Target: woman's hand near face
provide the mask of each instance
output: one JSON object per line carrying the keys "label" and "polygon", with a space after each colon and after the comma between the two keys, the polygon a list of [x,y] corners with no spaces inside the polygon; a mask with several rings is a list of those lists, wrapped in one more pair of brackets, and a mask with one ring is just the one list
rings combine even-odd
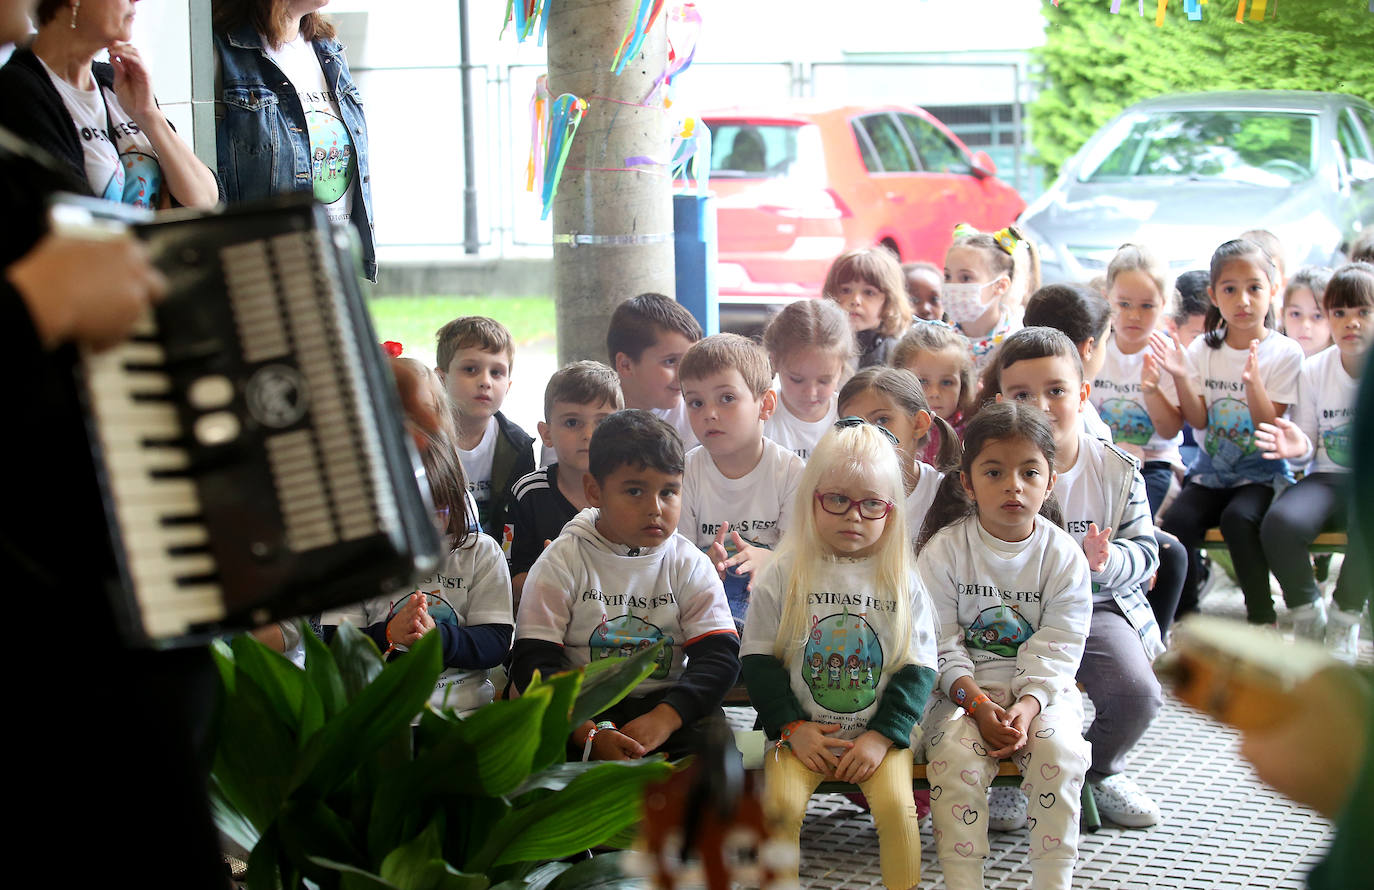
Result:
{"label": "woman's hand near face", "polygon": [[131,43],[117,42],[109,46],[109,56],[115,74],[114,90],[120,104],[140,128],[147,130],[153,115],[161,115],[155,99],[151,75],[138,50]]}

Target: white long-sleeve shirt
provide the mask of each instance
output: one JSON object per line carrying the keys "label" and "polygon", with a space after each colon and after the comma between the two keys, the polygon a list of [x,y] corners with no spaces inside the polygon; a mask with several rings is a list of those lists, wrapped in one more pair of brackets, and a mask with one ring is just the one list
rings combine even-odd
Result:
{"label": "white long-sleeve shirt", "polygon": [[978,685],[997,684],[1010,689],[1014,699],[1033,694],[1044,708],[1060,694],[1076,690],[1075,682],[1091,620],[1092,602],[1088,565],[1080,546],[1069,534],[1038,515],[1031,535],[1022,542],[1004,542],[987,533],[974,515],[941,530],[921,550],[916,564],[934,605],[939,625],[939,687],[947,697],[957,679],[970,675]]}

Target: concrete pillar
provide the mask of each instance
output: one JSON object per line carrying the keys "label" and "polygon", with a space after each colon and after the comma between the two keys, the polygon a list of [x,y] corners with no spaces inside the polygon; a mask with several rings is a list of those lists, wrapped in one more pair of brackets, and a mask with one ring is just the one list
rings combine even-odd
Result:
{"label": "concrete pillar", "polygon": [[659,108],[638,107],[666,65],[666,28],[660,15],[637,56],[631,59],[620,76],[610,73],[616,49],[635,10],[635,0],[564,0],[546,5],[549,85],[552,96],[571,92],[590,103],[571,147],[552,210],[554,278],[559,363],[581,359],[606,360],[605,340],[608,317],[617,304],[647,290],[674,295],[674,255],[671,186],[666,167],[650,166],[646,173],[624,172],[627,157],[666,155],[669,137],[669,115]]}

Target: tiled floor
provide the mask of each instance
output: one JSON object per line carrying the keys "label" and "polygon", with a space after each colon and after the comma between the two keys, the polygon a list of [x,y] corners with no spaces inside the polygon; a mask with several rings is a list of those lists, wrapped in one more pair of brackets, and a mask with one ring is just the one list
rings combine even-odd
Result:
{"label": "tiled floor", "polygon": [[[1083,834],[1073,887],[1097,890],[1229,890],[1233,888],[1302,888],[1306,874],[1329,843],[1329,824],[1310,810],[1290,802],[1261,784],[1237,752],[1238,734],[1169,699],[1131,758],[1130,773],[1160,804],[1164,821],[1150,829],[1121,829],[1107,822],[1097,834]],[[877,863],[877,839],[870,816],[840,795],[817,795],[812,802],[802,834],[802,884],[811,888],[882,888]],[[993,834],[984,878],[988,890],[1019,890],[1031,887],[1026,854],[1027,834],[1024,830]],[[1220,583],[1203,602],[1204,612],[1243,617],[1243,604],[1237,589]],[[923,889],[945,887],[930,835],[929,818],[923,822]],[[1368,642],[1362,640],[1362,662],[1374,655]]]}

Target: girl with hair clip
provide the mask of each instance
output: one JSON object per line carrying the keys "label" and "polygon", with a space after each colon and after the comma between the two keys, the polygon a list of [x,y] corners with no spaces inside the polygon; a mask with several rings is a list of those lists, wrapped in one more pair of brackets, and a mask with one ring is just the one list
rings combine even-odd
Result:
{"label": "girl with hair clip", "polygon": [[986,790],[997,772],[999,758],[1011,757],[1023,776],[1021,790],[1035,802],[1028,824],[1033,889],[1070,888],[1077,854],[1080,791],[1088,761],[1088,746],[1081,735],[1084,705],[1075,683],[1092,615],[1089,569],[1081,548],[1053,519],[1056,442],[1048,418],[1034,406],[1005,401],[984,408],[967,426],[960,472],[947,476],[936,520],[916,562],[922,581],[930,592],[939,623],[939,680],[923,723],[931,791],[933,832],[946,886],[952,890],[983,890],[983,865],[988,855],[989,803]]}
{"label": "girl with hair clip", "polygon": [[[1255,438],[1267,457],[1310,462],[1303,478],[1276,498],[1263,519],[1261,537],[1297,628],[1316,639],[1322,639],[1337,657],[1353,665],[1357,657],[1361,616],[1369,597],[1368,554],[1359,546],[1348,547],[1335,589],[1329,615],[1308,559],[1308,546],[1322,530],[1348,529],[1350,475],[1355,459],[1353,438],[1358,390],[1374,332],[1374,265],[1354,262],[1337,270],[1324,289],[1324,306],[1336,345],[1308,358],[1303,365],[1291,421],[1281,417],[1257,427]],[[1292,281],[1298,281],[1305,270],[1300,270]]]}
{"label": "girl with hair clip", "polygon": [[[1132,455],[1083,431],[1079,416],[1090,389],[1084,378],[1079,351],[1064,333],[1048,327],[1027,327],[1006,339],[994,358],[990,383],[999,400],[1034,405],[1048,415],[1055,444],[1056,498],[1064,516],[1066,529],[1087,558],[1092,586],[1091,625],[1077,678],[1095,704],[1095,719],[1083,736],[1091,745],[1091,767],[1088,772],[1101,812],[1119,825],[1138,828],[1153,825],[1159,820],[1159,806],[1125,773],[1126,756],[1145,733],[1162,703],[1162,690],[1152,668],[1153,660],[1164,651],[1158,621],[1146,592],[1159,566],[1158,547],[1142,476]],[[1020,827],[1023,800],[1006,793],[993,802],[994,821],[1005,820],[1010,828]],[[1172,606],[1182,574],[1175,572],[1172,591],[1160,595]]]}
{"label": "girl with hair clip", "polygon": [[[821,782],[831,778],[858,784],[869,801],[879,836],[881,877],[888,890],[914,888],[920,880],[919,826],[912,800],[909,741],[936,678],[935,626],[928,596],[917,579],[901,502],[903,485],[898,453],[889,434],[871,424],[845,419],[822,438],[807,465],[798,490],[793,525],[786,531],[774,561],[756,579],[741,644],[743,677],[767,734],[778,743],[765,758],[764,809],[787,842],[799,852],[800,830],[810,797]],[[833,665],[871,664],[872,668],[835,684]],[[795,867],[779,879],[795,886],[799,876]]]}
{"label": "girl with hair clip", "polygon": [[[905,511],[913,546],[944,475],[944,470],[958,463],[961,451],[959,436],[948,423],[931,409],[919,381],[911,371],[883,367],[864,369],[848,381],[840,392],[838,405],[842,415],[860,417],[889,431],[896,439],[902,467],[905,496]],[[938,432],[940,442],[935,465],[925,463],[921,458],[934,430]]]}
{"label": "girl with hair clip", "polygon": [[776,411],[765,421],[764,435],[805,460],[816,444],[838,417],[835,396],[856,353],[855,339],[844,311],[834,302],[827,300],[798,300],[787,305],[770,321],[763,335],[763,344],[776,375]]}
{"label": "girl with hair clip", "polygon": [[[1010,226],[993,233],[982,233],[962,222],[954,229],[954,240],[946,255],[942,299],[947,317],[967,340],[977,368],[983,368],[996,344],[1020,325],[1011,308],[1013,301],[1019,308],[1020,300],[1013,294],[1032,293],[1039,287],[1040,270],[1038,253],[1033,244],[1016,226]],[[1026,250],[1028,261],[1023,269],[1017,269],[1016,254]]]}
{"label": "girl with hair clip", "polygon": [[[1277,619],[1269,584],[1269,566],[1259,529],[1277,488],[1293,481],[1285,460],[1266,460],[1253,436],[1259,424],[1272,424],[1296,401],[1303,351],[1298,344],[1274,330],[1273,302],[1279,288],[1273,260],[1260,246],[1247,240],[1232,240],[1220,246],[1213,254],[1209,271],[1211,304],[1204,323],[1206,333],[1184,350],[1175,337],[1161,360],[1175,381],[1183,418],[1204,437],[1184,486],[1161,519],[1161,526],[1180,540],[1190,555],[1178,611],[1181,616],[1198,609],[1200,558],[1197,550],[1207,530],[1217,524],[1231,554],[1250,623],[1276,625]],[[1318,620],[1315,610],[1296,617],[1298,633],[1312,634],[1301,622]]]}
{"label": "girl with hair clip", "polygon": [[905,289],[901,267],[894,255],[884,247],[856,249],[842,254],[830,265],[821,295],[835,302],[848,313],[850,326],[855,336],[859,354],[858,368],[887,364],[891,348],[912,323],[912,310]]}
{"label": "girl with hair clip", "polygon": [[[951,326],[941,323],[915,324],[898,343],[893,353],[891,363],[894,368],[909,370],[916,375],[933,413],[948,423],[959,436],[972,412],[978,389],[972,358],[964,338]],[[946,439],[943,435],[933,433],[921,457],[925,463],[939,463],[938,454]]]}
{"label": "girl with hair clip", "polygon": [[[504,554],[494,539],[477,531],[475,507],[451,436],[443,422],[431,427],[412,419],[407,424],[413,438],[421,443],[420,452],[436,510],[436,520],[449,541],[449,552],[434,575],[422,580],[411,594],[399,597],[376,597],[345,608],[326,611],[320,619],[323,638],[328,642],[342,622],[349,621],[370,637],[387,658],[403,653],[426,634],[438,631],[443,639],[443,668],[429,702],[436,708],[448,708],[465,717],[494,699],[495,691],[487,672],[502,663],[509,652],[514,625],[509,574]],[[425,392],[444,393],[442,385],[433,371],[418,361],[397,358],[393,363],[399,375],[420,375],[420,407]]]}

